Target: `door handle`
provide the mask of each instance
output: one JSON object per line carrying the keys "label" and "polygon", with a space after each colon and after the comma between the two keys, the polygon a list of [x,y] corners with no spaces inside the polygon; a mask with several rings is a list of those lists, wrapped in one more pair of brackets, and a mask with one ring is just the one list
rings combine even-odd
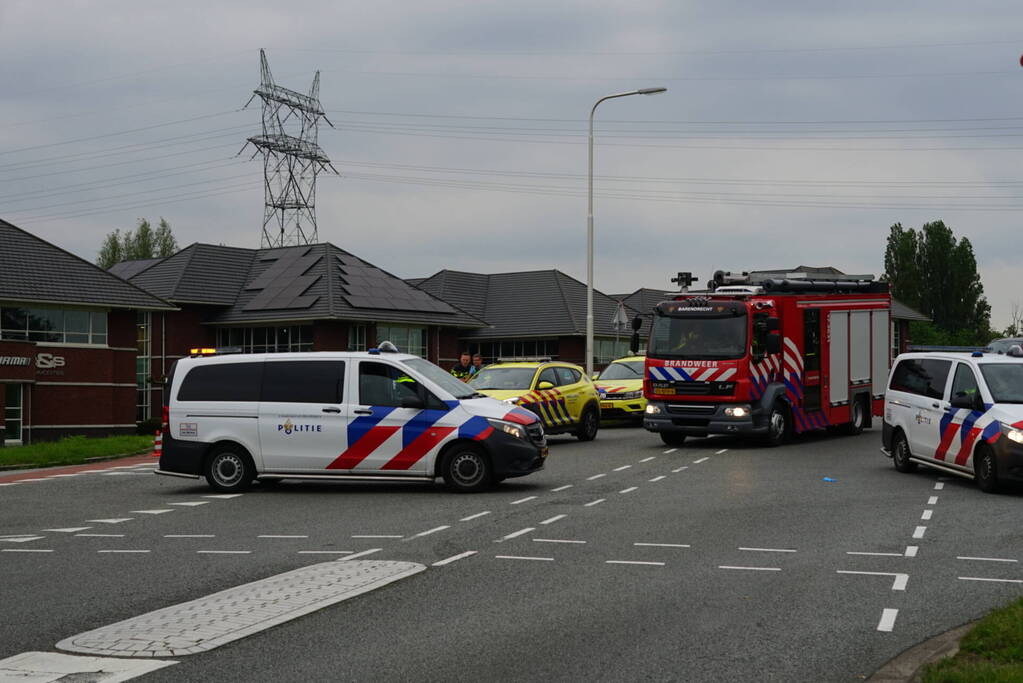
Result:
{"label": "door handle", "polygon": [[324,413],[340,413],[341,409],[337,407],[326,407],[322,409],[323,414]]}
{"label": "door handle", "polygon": [[937,403],[932,403],[932,408],[938,409],[941,406]]}
{"label": "door handle", "polygon": [[352,413],[359,415],[372,415],[372,410],[368,409],[355,409]]}

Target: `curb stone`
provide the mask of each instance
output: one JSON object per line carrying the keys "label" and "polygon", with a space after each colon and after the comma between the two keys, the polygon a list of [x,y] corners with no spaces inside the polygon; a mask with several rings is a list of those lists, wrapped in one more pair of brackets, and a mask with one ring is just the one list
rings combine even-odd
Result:
{"label": "curb stone", "polygon": [[885,664],[867,679],[868,683],[917,683],[920,679],[920,672],[925,665],[958,653],[960,641],[977,622],[973,621],[929,639],[901,653]]}

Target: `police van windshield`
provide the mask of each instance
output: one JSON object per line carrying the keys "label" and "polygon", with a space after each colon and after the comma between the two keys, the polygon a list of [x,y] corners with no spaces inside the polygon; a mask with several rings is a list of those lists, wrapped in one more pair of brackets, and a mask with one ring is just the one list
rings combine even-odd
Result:
{"label": "police van windshield", "polygon": [[666,358],[680,358],[701,360],[742,358],[745,354],[747,343],[747,319],[746,315],[722,317],[680,317],[655,315],[647,357]]}
{"label": "police van windshield", "polygon": [[605,380],[618,380],[639,379],[643,379],[644,361],[629,361],[627,362],[615,362],[610,365],[599,375],[598,379]]}
{"label": "police van windshield", "polygon": [[469,385],[476,390],[530,390],[535,372],[535,368],[484,368],[470,379]]}
{"label": "police van windshield", "polygon": [[408,366],[439,386],[457,399],[471,398],[477,391],[452,376],[431,362],[421,358],[415,358],[404,361]]}
{"label": "police van windshield", "polygon": [[980,364],[980,368],[993,399],[995,403],[1004,403],[1023,404],[1023,363],[987,363]]}

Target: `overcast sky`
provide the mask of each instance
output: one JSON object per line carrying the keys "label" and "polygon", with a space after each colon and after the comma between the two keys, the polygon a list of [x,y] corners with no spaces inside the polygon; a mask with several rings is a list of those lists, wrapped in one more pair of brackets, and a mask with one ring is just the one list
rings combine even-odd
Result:
{"label": "overcast sky", "polygon": [[182,246],[197,241],[259,247],[263,212],[262,163],[235,154],[260,127],[259,101],[241,110],[259,81],[258,50],[265,47],[276,83],[305,92],[317,68],[321,73],[321,101],[335,127],[321,126],[320,143],[342,175],[319,177],[318,235],[401,277],[427,276],[443,268],[487,272],[558,268],[582,280],[585,275],[586,116],[599,96],[649,86],[668,87],[666,95],[616,99],[600,105],[597,117],[596,287],[609,293],[664,287],[679,269],[707,278],[714,271],[831,264],[847,272],[881,273],[885,237],[892,222],[914,227],[939,218],[973,242],[996,327],[1006,325],[1012,302],[1023,302],[1020,283],[1023,128],[1023,42],[1012,37],[1023,21],[1023,4],[940,1],[892,3],[581,1],[267,2],[214,0],[168,3],[3,0],[0,14],[0,216],[92,261],[106,232],[133,228],[139,217],[169,220]]}

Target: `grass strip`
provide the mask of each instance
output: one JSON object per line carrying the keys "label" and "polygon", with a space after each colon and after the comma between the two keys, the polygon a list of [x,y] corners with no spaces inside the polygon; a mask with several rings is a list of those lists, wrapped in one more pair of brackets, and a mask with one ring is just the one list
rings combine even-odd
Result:
{"label": "grass strip", "polygon": [[1023,598],[994,611],[977,623],[961,641],[959,652],[953,657],[925,666],[922,678],[923,683],[1016,683],[1023,680]]}
{"label": "grass strip", "polygon": [[0,466],[10,468],[19,466],[34,467],[81,464],[95,458],[109,458],[114,456],[135,454],[152,449],[153,437],[128,435],[97,438],[90,438],[82,436],[73,436],[52,442],[42,442],[21,446],[0,448]]}

